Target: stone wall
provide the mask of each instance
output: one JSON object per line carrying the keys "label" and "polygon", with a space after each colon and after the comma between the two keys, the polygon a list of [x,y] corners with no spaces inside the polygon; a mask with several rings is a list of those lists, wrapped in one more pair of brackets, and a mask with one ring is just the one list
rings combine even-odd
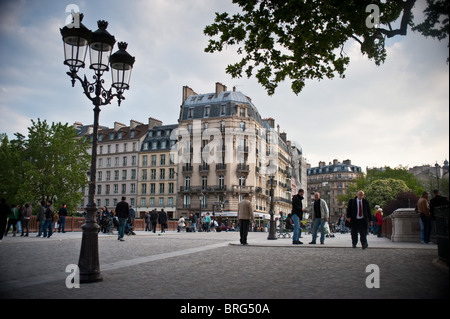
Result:
{"label": "stone wall", "polygon": [[[392,228],[391,230],[390,239],[394,242],[420,242],[420,228],[419,215],[416,213],[414,208],[399,208],[390,215],[385,218],[384,224],[387,226],[390,224]],[[436,230],[432,222],[432,230],[430,240],[436,244]],[[389,233],[389,230],[385,230],[385,234]]]}

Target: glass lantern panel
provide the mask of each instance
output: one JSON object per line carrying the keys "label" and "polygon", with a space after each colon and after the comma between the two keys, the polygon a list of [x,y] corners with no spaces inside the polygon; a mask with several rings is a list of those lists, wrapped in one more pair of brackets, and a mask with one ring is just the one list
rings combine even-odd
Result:
{"label": "glass lantern panel", "polygon": [[132,67],[128,64],[119,63],[115,63],[111,65],[112,71],[112,86],[118,90],[122,90],[129,89],[129,82],[130,82]]}
{"label": "glass lantern panel", "polygon": [[95,42],[90,44],[90,50],[91,68],[98,71],[103,71],[108,70],[109,57],[110,57],[112,49],[112,46],[108,44],[100,42]]}
{"label": "glass lantern panel", "polygon": [[88,42],[86,39],[76,36],[70,36],[65,38],[64,39],[64,45],[65,63],[71,67],[79,68],[84,66],[84,63],[87,51],[88,46]]}

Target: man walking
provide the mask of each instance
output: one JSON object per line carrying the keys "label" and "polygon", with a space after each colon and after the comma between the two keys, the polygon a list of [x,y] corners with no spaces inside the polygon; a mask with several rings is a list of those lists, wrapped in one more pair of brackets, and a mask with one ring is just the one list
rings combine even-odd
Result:
{"label": "man walking", "polygon": [[417,205],[420,216],[424,229],[424,243],[427,244],[430,242],[431,226],[431,215],[428,200],[428,196],[429,196],[428,192],[423,192],[422,197],[419,198]]}
{"label": "man walking", "polygon": [[324,244],[325,237],[324,226],[328,220],[329,216],[329,210],[327,205],[325,201],[320,198],[320,193],[316,192],[314,195],[315,200],[309,209],[309,212],[312,217],[312,241],[308,244],[316,244],[317,234],[320,227],[321,235],[320,240],[320,244]]}
{"label": "man walking", "polygon": [[58,212],[59,214],[59,218],[58,225],[59,223],[58,229],[58,233],[63,232],[61,233],[65,233],[65,228],[66,218],[68,214],[67,210],[66,205],[65,203],[62,203],[62,205]]}
{"label": "man walking", "polygon": [[348,204],[347,211],[347,219],[350,224],[352,241],[352,247],[355,249],[358,241],[358,233],[359,233],[362,246],[363,250],[368,247],[367,238],[367,234],[368,224],[372,219],[372,215],[370,211],[370,207],[368,201],[364,197],[364,192],[360,190],[355,198],[350,200]]}
{"label": "man walking", "polygon": [[156,231],[157,224],[158,218],[158,213],[155,208],[150,214],[151,229],[153,232],[154,234]]}
{"label": "man walking", "polygon": [[304,190],[300,188],[297,194],[293,196],[292,203],[292,219],[294,224],[293,237],[293,244],[303,244],[299,239],[301,236],[302,231],[301,228],[301,221],[303,218],[303,212],[307,212],[307,209],[303,209],[302,204],[302,200],[304,199],[303,194],[304,196]]}
{"label": "man walking", "polygon": [[118,234],[118,240],[123,241],[124,241],[123,237],[124,237],[125,226],[129,217],[130,217],[130,209],[129,205],[126,201],[126,197],[123,196],[121,200],[116,206],[116,217],[117,215],[119,221]]}
{"label": "man walking", "polygon": [[238,208],[238,218],[240,225],[240,243],[243,245],[247,245],[247,237],[250,224],[250,219],[253,223],[255,221],[254,216],[253,208],[251,202],[251,195],[247,194],[243,194],[243,200],[239,203]]}

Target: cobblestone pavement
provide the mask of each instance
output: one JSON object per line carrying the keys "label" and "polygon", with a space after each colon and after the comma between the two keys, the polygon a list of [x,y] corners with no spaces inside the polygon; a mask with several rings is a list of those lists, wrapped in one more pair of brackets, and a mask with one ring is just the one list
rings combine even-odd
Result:
{"label": "cobblestone pavement", "polygon": [[[77,264],[81,243],[81,233],[54,234],[51,238],[36,238],[34,233],[27,237],[5,237],[0,244],[0,298],[48,298],[77,299],[103,298],[138,299],[144,298],[185,299],[319,299],[323,298],[352,299],[380,298],[395,299],[449,298],[448,267],[437,261],[437,245],[426,245],[407,243],[393,243],[389,240],[369,235],[369,249],[351,248],[350,234],[338,234],[333,238],[327,238],[324,245],[308,245],[311,235],[303,235],[304,245],[292,245],[291,239],[267,240],[267,233],[249,233],[249,246],[239,246],[239,234],[234,232],[208,233],[184,233],[168,232],[161,235],[141,231],[135,236],[127,236],[125,242],[119,242],[116,235],[99,234],[99,247],[100,263],[103,281],[97,283],[81,284],[80,288],[66,288],[66,279],[71,273],[64,271],[69,264]],[[379,274],[379,288],[368,288],[365,282],[374,283],[376,274]],[[376,265],[378,270],[368,265]]]}

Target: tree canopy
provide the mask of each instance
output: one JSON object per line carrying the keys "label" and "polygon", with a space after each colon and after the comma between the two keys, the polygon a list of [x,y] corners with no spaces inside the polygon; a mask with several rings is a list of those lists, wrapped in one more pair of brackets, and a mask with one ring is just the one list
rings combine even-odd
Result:
{"label": "tree canopy", "polygon": [[[307,80],[339,77],[344,78],[346,69],[351,59],[344,54],[344,45],[349,39],[360,43],[361,52],[378,65],[386,61],[385,39],[400,35],[406,35],[408,26],[426,36],[430,36],[439,40],[447,39],[449,32],[449,0],[427,0],[427,7],[424,12],[425,19],[421,24],[414,25],[412,10],[417,0],[352,0],[348,1],[336,0],[318,0],[312,1],[290,0],[232,0],[241,8],[242,13],[231,15],[227,13],[216,13],[215,22],[204,28],[204,34],[210,37],[206,51],[211,53],[221,51],[225,46],[238,45],[237,52],[243,58],[238,62],[227,66],[226,72],[234,78],[240,78],[244,73],[250,78],[253,74],[269,95],[273,95],[278,84],[288,78],[292,81],[291,86],[292,91],[297,94],[302,91]],[[394,23],[400,24],[398,28],[393,27]]]}
{"label": "tree canopy", "polygon": [[90,155],[87,153],[88,143],[77,138],[74,128],[68,124],[54,123],[50,125],[45,121],[32,121],[32,126],[28,128],[28,134],[27,138],[20,134],[16,133],[16,139],[9,141],[6,135],[2,134],[0,149],[0,161],[3,167],[0,173],[0,196],[6,198],[10,204],[14,203],[19,204],[28,203],[35,204],[42,200],[50,200],[59,204],[65,203],[69,209],[75,209],[81,201],[82,197],[80,189],[87,184],[86,172],[88,171]]}
{"label": "tree canopy", "polygon": [[417,196],[421,195],[424,189],[414,175],[408,171],[407,167],[400,166],[395,168],[386,167],[382,170],[370,170],[356,179],[354,183],[349,186],[347,193],[338,196],[339,201],[347,203],[349,199],[356,197],[357,191],[362,190],[365,192],[366,198],[369,202],[371,206],[379,205],[382,206],[391,200],[395,199],[398,193],[407,192],[411,192]]}

